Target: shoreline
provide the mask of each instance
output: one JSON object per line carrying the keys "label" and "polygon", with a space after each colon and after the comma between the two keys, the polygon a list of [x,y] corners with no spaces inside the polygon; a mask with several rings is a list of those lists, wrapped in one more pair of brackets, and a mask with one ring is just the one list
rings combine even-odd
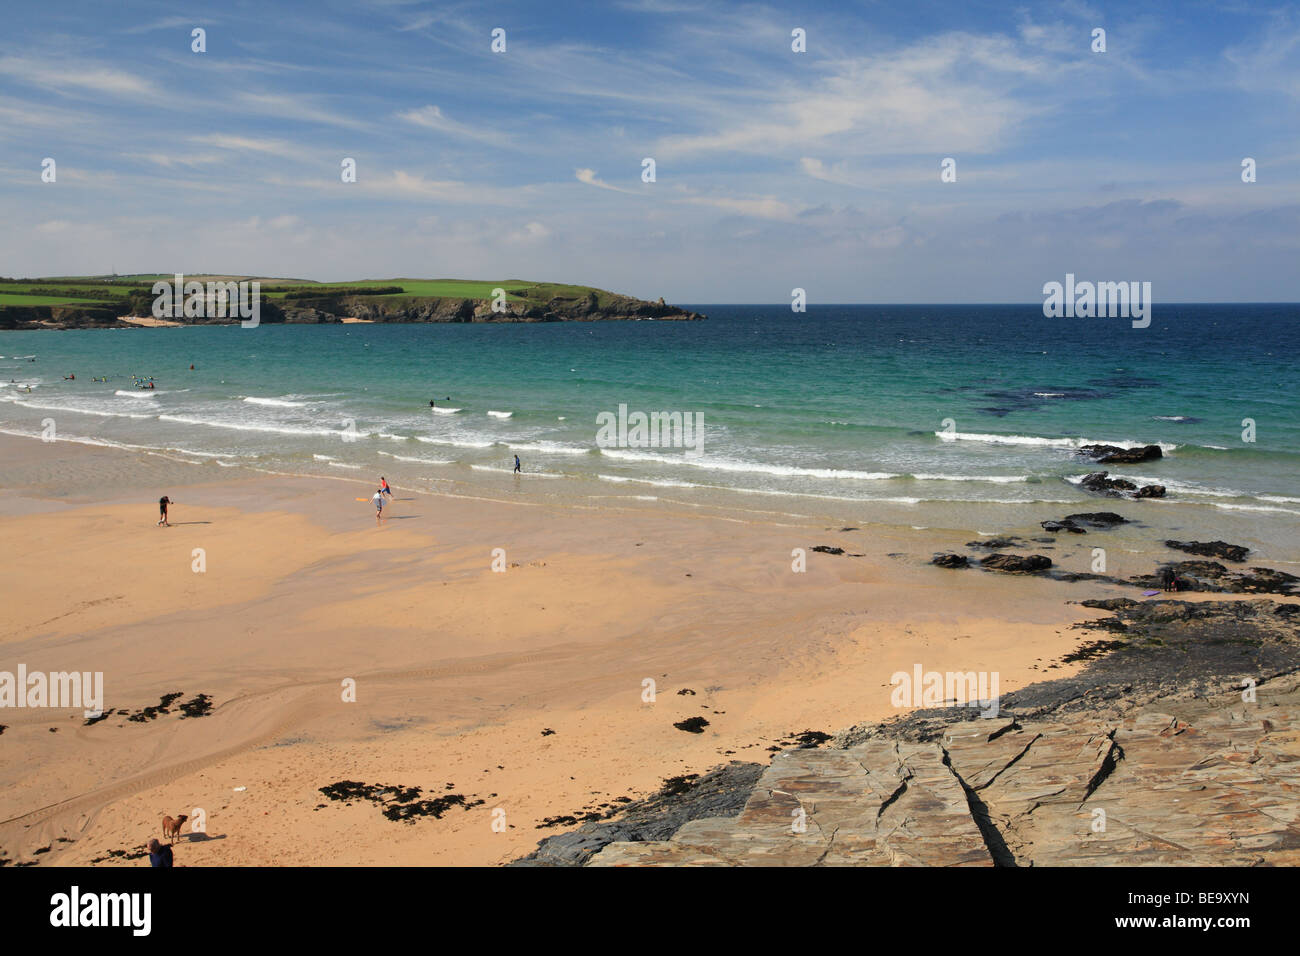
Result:
{"label": "shoreline", "polygon": [[[533,850],[545,819],[570,816],[588,804],[653,793],[667,776],[704,772],[729,758],[766,760],[767,749],[808,729],[826,733],[890,712],[888,675],[920,663],[937,670],[996,669],[1005,692],[1030,682],[1087,638],[1068,628],[1090,615],[1066,600],[1130,590],[993,574],[962,575],[887,556],[899,542],[876,541],[863,559],[810,552],[806,574],[791,572],[791,550],[836,538],[825,531],[653,509],[572,509],[550,503],[485,501],[424,494],[395,504],[394,519],[380,529],[346,480],[262,476],[184,487],[170,529],[153,528],[151,498],[121,487],[99,503],[85,495],[42,499],[6,490],[0,510],[23,551],[5,556],[3,572],[23,597],[3,638],[7,659],[35,669],[102,669],[113,718],[87,728],[63,714],[7,710],[2,744],[43,769],[39,780],[6,779],[0,845],[15,860],[51,844],[41,863],[84,863],[139,844],[162,813],[211,803],[209,833],[229,833],[184,848],[186,865],[346,862],[503,863]],[[437,819],[395,824],[367,801],[343,808],[318,792],[344,779],[463,796]],[[82,455],[148,482],[151,455],[4,438],[0,447],[51,466],[64,454]],[[260,820],[263,810],[333,832],[336,825],[366,836],[344,859],[321,838],[295,844]],[[125,719],[170,693],[211,695],[212,715],[190,720],[168,713],[140,722]],[[344,676],[358,680],[358,703],[335,703]],[[513,830],[492,832],[491,809],[505,809]],[[672,726],[694,716],[709,722],[699,735]],[[641,703],[643,679],[659,685],[655,704]],[[506,573],[491,571],[494,547],[506,549]],[[191,571],[193,548],[205,549],[206,572]],[[915,532],[909,552],[924,554],[926,537]],[[34,819],[33,807],[60,806]]]}

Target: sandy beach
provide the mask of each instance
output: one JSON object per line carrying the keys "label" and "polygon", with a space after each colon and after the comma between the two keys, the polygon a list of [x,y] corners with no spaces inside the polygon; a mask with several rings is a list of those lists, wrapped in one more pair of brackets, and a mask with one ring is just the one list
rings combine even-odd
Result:
{"label": "sandy beach", "polygon": [[[951,542],[916,532],[764,524],[657,508],[599,509],[397,492],[383,525],[375,527],[369,481],[233,473],[229,481],[151,486],[160,456],[3,436],[0,449],[34,478],[0,497],[8,547],[0,558],[8,599],[1,639],[5,669],[102,671],[108,717],[88,726],[79,710],[4,710],[0,856],[49,864],[132,864],[164,814],[203,815],[206,833],[187,833],[177,847],[178,865],[357,864],[501,864],[517,857],[587,812],[650,793],[671,776],[705,771],[732,758],[767,762],[770,748],[802,731],[832,732],[856,722],[895,715],[889,679],[898,670],[997,671],[1003,693],[1041,678],[1072,673],[1056,661],[1091,638],[1069,627],[1096,614],[1067,601],[1122,593],[1110,584],[1088,588],[1036,577],[952,573],[925,563]],[[375,801],[331,801],[319,789],[343,782],[421,790],[421,814],[409,822],[387,819]],[[132,476],[95,496],[59,488],[58,474],[72,462]],[[806,573],[792,571],[793,549],[844,546],[848,556],[808,551]],[[156,527],[156,499],[165,492],[174,500],[169,528]],[[211,712],[187,717],[179,708],[203,694]],[[693,716],[708,721],[700,734],[673,727]],[[166,712],[141,713],[176,693]],[[344,700],[347,679],[355,680],[355,703]],[[647,680],[654,681],[655,700],[642,700]]]}

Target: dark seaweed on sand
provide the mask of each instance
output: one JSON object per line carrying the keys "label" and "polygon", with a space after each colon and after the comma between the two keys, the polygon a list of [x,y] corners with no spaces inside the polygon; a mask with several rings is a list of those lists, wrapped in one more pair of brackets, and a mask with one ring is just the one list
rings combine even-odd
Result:
{"label": "dark seaweed on sand", "polygon": [[[471,800],[460,794],[446,794],[430,799],[420,799],[422,788],[372,784],[345,780],[317,789],[329,799],[350,805],[354,801],[368,801],[383,807],[383,815],[390,820],[413,824],[418,817],[431,816],[438,820],[454,806],[467,810],[483,804],[484,800]],[[449,789],[454,785],[448,784]]]}

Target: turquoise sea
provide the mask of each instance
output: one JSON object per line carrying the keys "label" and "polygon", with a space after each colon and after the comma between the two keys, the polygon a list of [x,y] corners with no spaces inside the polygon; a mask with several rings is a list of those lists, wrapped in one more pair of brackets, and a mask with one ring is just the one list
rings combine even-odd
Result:
{"label": "turquoise sea", "polygon": [[[1111,474],[1167,486],[1165,501],[1126,503],[1155,525],[1202,537],[1248,538],[1278,559],[1295,558],[1300,500],[1300,305],[1165,305],[1157,303],[1150,328],[1134,329],[1126,319],[1046,319],[1040,306],[814,306],[798,315],[785,306],[690,305],[710,318],[702,322],[205,327],[3,333],[0,342],[0,431],[35,436],[52,419],[59,439],[122,446],[165,457],[193,477],[226,478],[239,468],[389,482],[411,490],[574,501],[661,501],[727,513],[994,532],[1074,511],[1113,507],[1075,484],[1096,466],[1074,451],[1083,442],[1162,444],[1167,458],[1137,466],[1111,466]],[[679,448],[597,447],[598,414],[633,411],[699,414],[705,426],[701,455]],[[137,390],[131,376],[154,377],[155,391]],[[1254,442],[1243,440],[1244,419],[1254,420]],[[516,453],[524,475],[511,475]]]}

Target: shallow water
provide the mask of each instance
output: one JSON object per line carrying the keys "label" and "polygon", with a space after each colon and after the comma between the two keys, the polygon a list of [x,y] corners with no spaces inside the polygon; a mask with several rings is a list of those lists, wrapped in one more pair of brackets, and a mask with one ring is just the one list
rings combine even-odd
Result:
{"label": "shallow water", "polygon": [[[59,438],[164,453],[177,469],[216,478],[241,468],[375,480],[426,490],[634,504],[654,500],[781,520],[782,516],[999,532],[1072,511],[1114,508],[1074,484],[1096,466],[1075,452],[1085,442],[1161,444],[1168,457],[1138,466],[1111,466],[1111,475],[1167,485],[1169,499],[1123,506],[1155,528],[1254,544],[1278,559],[1293,558],[1300,511],[1300,390],[1295,369],[1300,353],[1300,308],[1292,305],[1157,306],[1150,329],[1134,329],[1124,319],[1046,319],[1038,306],[823,306],[795,315],[786,307],[692,306],[711,316],[707,322],[213,327],[5,333],[0,354],[25,358],[0,358],[0,430],[37,436],[52,422]],[[697,447],[598,447],[599,415],[620,407],[703,417],[703,442]],[[60,475],[62,484],[92,492],[104,473]],[[138,391],[131,376],[155,377],[155,391]],[[1255,442],[1243,441],[1243,419],[1255,421]],[[511,476],[515,453],[524,461],[524,477]]]}

